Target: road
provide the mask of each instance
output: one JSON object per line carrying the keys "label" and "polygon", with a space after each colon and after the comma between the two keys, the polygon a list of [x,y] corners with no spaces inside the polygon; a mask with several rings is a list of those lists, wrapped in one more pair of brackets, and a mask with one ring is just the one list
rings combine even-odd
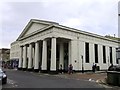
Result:
{"label": "road", "polygon": [[6,70],[6,74],[8,75],[8,81],[6,85],[3,85],[3,88],[105,88],[103,87],[99,84],[95,82],[91,82],[83,79],[80,80],[67,78],[59,77],[58,75],[54,75],[44,74],[31,72],[25,71],[10,70]]}

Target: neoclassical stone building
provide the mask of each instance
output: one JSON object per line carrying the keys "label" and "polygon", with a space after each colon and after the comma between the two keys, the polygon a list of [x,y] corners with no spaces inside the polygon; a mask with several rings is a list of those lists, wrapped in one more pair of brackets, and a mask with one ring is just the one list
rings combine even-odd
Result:
{"label": "neoclassical stone building", "polygon": [[92,70],[92,67],[93,63],[96,63],[98,67],[99,65],[100,70],[106,70],[110,64],[110,63],[117,64],[116,61],[116,48],[118,48],[118,41],[106,37],[91,33],[83,31],[68,27],[60,25],[59,24],[55,22],[45,21],[41,20],[31,19],[30,21],[24,29],[23,31],[17,39],[16,41],[11,44],[11,47],[10,58],[19,58],[19,69],[27,70],[31,70],[32,68],[36,71],[46,72],[47,71],[53,72],[58,70],[61,64],[63,69],[67,71],[69,63],[73,65],[73,70],[77,71],[81,71],[82,69],[87,70]]}

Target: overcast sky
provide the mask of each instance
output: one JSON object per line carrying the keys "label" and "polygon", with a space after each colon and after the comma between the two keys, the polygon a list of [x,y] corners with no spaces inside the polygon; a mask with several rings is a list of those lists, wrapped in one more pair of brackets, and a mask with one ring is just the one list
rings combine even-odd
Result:
{"label": "overcast sky", "polygon": [[3,1],[5,2],[0,2],[0,28],[0,48],[10,48],[10,43],[11,43],[16,40],[30,19],[39,19],[52,21],[57,22],[62,25],[68,26],[71,27],[85,31],[102,35],[104,36],[109,34],[113,36],[115,33],[117,37],[118,35],[118,1],[120,0],[40,0],[38,1],[34,0],[30,2],[24,0],[20,0],[18,3],[18,0],[9,0],[9,2],[5,0]]}

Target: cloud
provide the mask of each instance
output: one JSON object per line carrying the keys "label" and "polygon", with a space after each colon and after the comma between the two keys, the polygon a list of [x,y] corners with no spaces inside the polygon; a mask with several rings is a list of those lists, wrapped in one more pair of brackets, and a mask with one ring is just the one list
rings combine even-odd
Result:
{"label": "cloud", "polygon": [[25,26],[31,18],[54,21],[59,23],[63,25],[75,28],[86,31],[99,34],[102,35],[111,34],[112,36],[115,32],[116,36],[118,33],[117,25],[118,25],[117,19],[118,19],[117,15],[118,5],[118,0],[70,0],[72,1],[66,0],[30,0],[28,3],[28,0],[20,0],[22,1],[10,0],[9,2],[6,0],[4,2],[0,3],[0,18],[2,21],[0,24],[2,28],[0,28],[0,38],[2,38],[2,46],[0,43],[0,48],[5,47],[10,47],[10,43],[16,40],[20,33],[21,33]]}
{"label": "cloud", "polygon": [[73,27],[79,26],[81,23],[79,19],[77,18],[72,18],[68,19],[67,21],[64,21],[66,22],[62,24],[65,25]]}

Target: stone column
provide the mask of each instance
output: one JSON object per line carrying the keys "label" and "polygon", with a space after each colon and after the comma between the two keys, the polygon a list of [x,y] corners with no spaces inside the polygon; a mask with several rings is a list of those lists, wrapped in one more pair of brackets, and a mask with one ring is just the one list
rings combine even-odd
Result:
{"label": "stone column", "polygon": [[23,70],[26,70],[26,66],[27,56],[27,45],[26,45],[22,48],[24,48],[23,55]]}
{"label": "stone column", "polygon": [[24,47],[20,46],[20,55],[18,68],[20,71],[22,69],[22,65],[23,53],[23,48]]}
{"label": "stone column", "polygon": [[113,60],[113,65],[117,64],[116,59],[116,48],[112,47],[112,52],[113,58],[112,56]]}
{"label": "stone column", "polygon": [[77,40],[71,40],[71,63],[73,66],[73,70],[77,71],[78,69],[78,45],[76,44],[78,44]]}
{"label": "stone column", "polygon": [[45,40],[43,40],[43,46],[42,50],[43,48],[42,53],[42,61],[41,70],[42,72],[46,72],[47,70],[47,41]]}
{"label": "stone column", "polygon": [[35,62],[34,71],[37,72],[39,71],[39,43],[38,40],[35,44]]}
{"label": "stone column", "polygon": [[32,43],[30,43],[29,48],[29,53],[28,66],[28,70],[31,71],[32,69]]}
{"label": "stone column", "polygon": [[68,49],[69,57],[69,62],[68,63],[69,65],[72,64],[71,59],[71,42],[70,40],[68,44],[69,50]]}
{"label": "stone column", "polygon": [[51,72],[55,72],[56,70],[56,38],[54,36],[52,39],[51,45],[52,43],[51,48],[51,64],[50,68]]}
{"label": "stone column", "polygon": [[62,65],[62,69],[63,69],[64,63],[64,44],[62,43],[60,43],[60,63],[58,64]]}
{"label": "stone column", "polygon": [[32,51],[33,49],[32,54],[32,69],[34,69],[35,63],[35,48],[33,46]]}
{"label": "stone column", "polygon": [[106,58],[107,68],[107,70],[110,65],[110,55],[109,46],[106,46]]}

